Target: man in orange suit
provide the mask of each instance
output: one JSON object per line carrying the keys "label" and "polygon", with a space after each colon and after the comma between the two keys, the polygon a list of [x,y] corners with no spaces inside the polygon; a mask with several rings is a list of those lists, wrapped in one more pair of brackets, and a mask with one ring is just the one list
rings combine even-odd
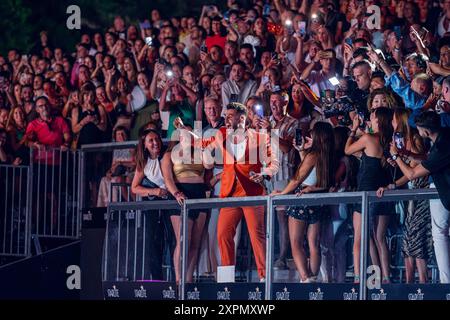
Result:
{"label": "man in orange suit", "polygon": [[[278,170],[278,158],[271,146],[269,136],[264,133],[257,132],[252,129],[246,130],[245,126],[247,114],[247,108],[241,103],[230,103],[227,107],[225,120],[226,128],[222,128],[219,132],[219,136],[212,145],[221,152],[223,159],[223,171],[221,181],[220,198],[233,197],[260,196],[265,194],[265,190],[262,184],[265,176],[273,176]],[[234,238],[237,226],[244,215],[246,220],[260,280],[265,281],[265,230],[264,205],[255,207],[245,207],[221,208],[218,224],[218,242],[221,256],[222,266],[235,265],[235,249]]]}

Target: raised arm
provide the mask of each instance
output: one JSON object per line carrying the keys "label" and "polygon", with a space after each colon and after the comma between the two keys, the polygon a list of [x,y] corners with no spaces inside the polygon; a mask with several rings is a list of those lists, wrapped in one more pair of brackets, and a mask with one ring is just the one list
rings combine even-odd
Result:
{"label": "raised arm", "polygon": [[285,188],[280,194],[284,195],[289,194],[290,194],[295,191],[296,188],[306,179],[313,169],[316,163],[316,156],[312,155],[313,154],[308,154],[304,159],[301,164],[295,176],[288,184]]}

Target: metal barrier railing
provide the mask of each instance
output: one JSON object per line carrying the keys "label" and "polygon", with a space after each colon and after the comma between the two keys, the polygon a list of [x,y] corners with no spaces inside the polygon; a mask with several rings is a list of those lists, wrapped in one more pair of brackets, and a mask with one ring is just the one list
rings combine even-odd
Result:
{"label": "metal barrier railing", "polygon": [[32,186],[28,183],[29,173],[29,166],[0,165],[0,200],[0,233],[0,255],[7,256],[13,256],[17,257],[28,256],[30,251],[29,242],[29,221],[31,205],[30,204],[30,196],[29,187]]}
{"label": "metal barrier railing", "polygon": [[[90,195],[85,193],[88,188],[86,188],[86,183],[87,179],[92,179],[92,177],[87,177],[85,170],[87,166],[87,161],[88,163],[91,159],[88,158],[93,155],[97,155],[100,153],[104,153],[113,152],[114,150],[129,149],[134,149],[137,145],[139,141],[127,141],[123,142],[116,142],[106,143],[90,144],[82,145],[79,151],[80,155],[80,163],[81,173],[79,183],[79,190],[80,190],[78,206],[80,211],[83,211],[86,207],[90,207],[89,203],[97,202],[97,199],[89,199]],[[169,140],[163,138],[163,143],[167,144]],[[95,183],[100,184],[100,179]]]}
{"label": "metal barrier railing", "polygon": [[78,205],[80,189],[79,181],[81,169],[80,165],[79,152],[70,150],[64,151],[60,149],[50,148],[44,149],[30,149],[30,173],[29,182],[31,185],[31,234],[42,237],[78,239],[80,234],[81,216]]}
{"label": "metal barrier railing", "polygon": [[[161,263],[159,272],[154,269],[149,259],[155,254],[152,252],[158,244],[162,247],[164,238],[162,225],[163,213],[161,208],[168,209],[180,209],[179,205],[174,201],[151,201],[147,202],[135,202],[131,203],[121,202],[111,202],[107,210],[107,219],[102,270],[102,277],[103,281],[118,280],[124,279],[131,280],[155,279],[155,272],[159,274],[158,281],[163,274],[162,255],[160,263]],[[166,273],[166,281],[170,275]],[[120,209],[115,208],[120,204]]]}
{"label": "metal barrier railing", "polygon": [[[107,231],[112,212],[135,210],[177,209],[181,210],[182,219],[180,229],[180,234],[182,246],[181,255],[181,281],[179,287],[179,300],[185,300],[186,277],[188,249],[186,240],[188,236],[188,210],[193,209],[204,209],[230,207],[253,206],[259,206],[263,205],[267,207],[266,234],[266,267],[265,298],[268,300],[272,299],[273,270],[272,266],[274,251],[274,227],[275,217],[273,207],[279,205],[330,205],[344,203],[362,203],[361,242],[361,252],[360,261],[361,275],[359,287],[361,300],[367,300],[367,277],[366,273],[367,267],[369,235],[369,204],[375,202],[414,200],[437,199],[438,195],[435,189],[419,189],[415,190],[397,190],[386,192],[383,198],[378,198],[375,192],[351,192],[339,193],[307,194],[300,197],[292,196],[267,196],[217,199],[219,198],[186,200],[181,208],[175,201],[166,201],[123,203],[111,203],[108,207],[108,216]],[[105,243],[105,253],[109,242],[108,234]],[[106,265],[108,256],[104,256]],[[104,272],[106,273],[106,266]]]}
{"label": "metal barrier railing", "polygon": [[[109,197],[109,203],[116,202],[132,202],[134,201],[131,190],[131,185],[128,183],[119,183],[111,182],[110,186]],[[123,201],[125,196],[127,201]]]}

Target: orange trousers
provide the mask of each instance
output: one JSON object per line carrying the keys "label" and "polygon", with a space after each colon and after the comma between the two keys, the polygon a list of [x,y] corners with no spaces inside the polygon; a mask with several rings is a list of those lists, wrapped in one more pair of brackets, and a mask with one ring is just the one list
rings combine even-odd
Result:
{"label": "orange trousers", "polygon": [[[265,257],[266,253],[265,224],[264,206],[257,206],[255,207],[245,207],[223,208],[220,211],[217,230],[218,240],[218,244],[220,251],[222,266],[235,265],[235,250],[234,237],[236,232],[236,228],[243,216],[245,217],[250,238],[255,258],[258,274],[260,278],[265,278]],[[231,197],[241,197],[246,195],[238,180],[235,181]]]}

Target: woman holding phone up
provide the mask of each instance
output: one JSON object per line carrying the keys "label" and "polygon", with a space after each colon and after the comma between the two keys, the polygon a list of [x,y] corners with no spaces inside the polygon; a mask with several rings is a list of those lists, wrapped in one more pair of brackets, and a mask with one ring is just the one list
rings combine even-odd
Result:
{"label": "woman holding phone up", "polygon": [[[357,116],[353,117],[353,125],[345,147],[345,154],[350,155],[362,152],[360,168],[358,173],[357,186],[357,191],[375,191],[379,188],[388,184],[390,179],[387,167],[388,167],[385,155],[388,151],[389,146],[392,138],[392,110],[381,106],[371,113],[370,118],[373,133],[364,133],[357,141],[355,136],[361,121],[361,117]],[[389,253],[386,240],[386,233],[389,222],[389,216],[394,212],[387,203],[372,203],[369,209],[370,233],[370,256],[374,265],[380,265],[381,259],[381,268],[383,279],[383,283],[389,283],[390,270],[389,267]],[[359,283],[360,271],[361,219],[361,212],[360,205],[356,205],[353,215],[354,239],[354,247],[353,245],[355,283]]]}
{"label": "woman holding phone up", "polygon": [[[402,247],[402,252],[405,260],[406,274],[406,283],[414,283],[416,266],[418,271],[420,283],[427,283],[427,260],[431,258],[433,254],[433,248],[431,230],[431,220],[430,209],[428,200],[419,200],[417,201],[409,201],[405,224]],[[422,139],[416,130],[409,126],[408,121],[410,110],[403,108],[398,108],[394,110],[392,125],[395,131],[394,136],[394,142],[402,159],[413,168],[418,165],[426,153],[426,149]],[[407,177],[403,176],[393,183],[378,189],[377,196],[382,197],[384,191],[394,189],[407,183],[410,189],[429,188],[428,176],[409,181]]]}
{"label": "woman holding phone up", "polygon": [[[328,191],[333,184],[335,163],[334,158],[334,133],[331,125],[323,122],[319,122],[315,124],[311,134],[311,138],[307,137],[302,145],[295,145],[296,141],[294,141],[294,146],[300,153],[302,161],[294,177],[282,191],[275,190],[271,195],[284,195],[296,192],[298,196],[304,193]],[[324,207],[320,206],[293,206],[288,208],[287,213],[289,217],[288,226],[293,257],[302,283],[315,282],[321,265],[320,238],[321,221],[324,215]],[[308,266],[304,245],[305,234],[307,238],[310,255],[310,261]]]}

